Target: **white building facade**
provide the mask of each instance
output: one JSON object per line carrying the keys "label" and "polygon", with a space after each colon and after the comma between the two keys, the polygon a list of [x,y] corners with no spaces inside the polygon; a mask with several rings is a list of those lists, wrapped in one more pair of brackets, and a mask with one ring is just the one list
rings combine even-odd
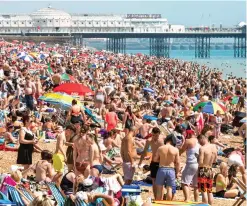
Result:
{"label": "white building facade", "polygon": [[49,7],[38,10],[29,15],[17,14],[10,14],[0,15],[0,33],[14,33],[18,34],[23,33],[106,33],[166,33],[170,32],[179,33],[185,32],[185,27],[182,25],[169,25],[167,19],[163,18],[158,14],[139,14],[117,15],[104,15],[82,14],[71,14]]}

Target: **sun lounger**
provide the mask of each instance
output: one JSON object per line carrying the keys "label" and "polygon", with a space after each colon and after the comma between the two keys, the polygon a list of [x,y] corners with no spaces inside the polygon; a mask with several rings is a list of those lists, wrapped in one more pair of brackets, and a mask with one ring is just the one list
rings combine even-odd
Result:
{"label": "sun lounger", "polygon": [[233,182],[235,182],[239,188],[241,194],[240,198],[236,199],[238,200],[232,205],[234,206],[238,206],[242,205],[245,200],[246,200],[247,196],[246,186],[242,181],[237,178],[233,178]]}
{"label": "sun lounger", "polygon": [[34,198],[31,192],[32,191],[29,191],[25,188],[22,186],[18,186],[18,189],[30,202],[33,201]]}

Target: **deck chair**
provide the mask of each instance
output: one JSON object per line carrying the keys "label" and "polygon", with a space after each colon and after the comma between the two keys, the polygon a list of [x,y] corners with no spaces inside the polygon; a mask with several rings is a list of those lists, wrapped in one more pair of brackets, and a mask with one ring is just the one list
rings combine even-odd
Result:
{"label": "deck chair", "polygon": [[9,199],[11,199],[17,206],[21,206],[25,205],[25,204],[21,196],[21,195],[16,188],[10,185],[8,185],[6,183],[6,185],[8,191],[8,195]]}
{"label": "deck chair", "polygon": [[247,196],[246,186],[242,181],[237,178],[233,178],[233,182],[236,183],[239,188],[241,193],[241,197],[237,199],[237,201],[232,205],[234,206],[238,206],[242,205],[245,200],[246,200]]}
{"label": "deck chair", "polygon": [[66,198],[65,198],[59,189],[56,185],[55,183],[47,183],[47,185],[51,191],[53,196],[56,201],[58,206],[63,206],[65,203]]}
{"label": "deck chair", "polygon": [[32,191],[27,190],[25,187],[21,186],[17,186],[18,189],[30,202],[33,201],[34,198],[31,192]]}
{"label": "deck chair", "polygon": [[16,206],[16,204],[12,202],[8,199],[6,195],[4,195],[1,191],[0,193],[0,206],[7,206],[5,205],[12,206]]}

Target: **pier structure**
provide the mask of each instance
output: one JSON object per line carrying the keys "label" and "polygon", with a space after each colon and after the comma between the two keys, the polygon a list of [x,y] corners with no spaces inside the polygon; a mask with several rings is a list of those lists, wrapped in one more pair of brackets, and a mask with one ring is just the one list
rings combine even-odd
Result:
{"label": "pier structure", "polygon": [[150,55],[154,55],[160,57],[170,57],[171,41],[176,38],[191,38],[195,40],[195,58],[210,58],[210,44],[212,38],[230,38],[234,39],[234,57],[238,58],[242,58],[246,57],[246,22],[242,22],[237,26],[233,28],[229,28],[201,27],[193,27],[187,28],[183,25],[175,25],[168,23],[167,19],[162,17],[161,14],[127,14],[123,15],[105,14],[71,14],[63,11],[50,7],[40,9],[30,14],[0,14],[0,39],[7,35],[16,36],[50,36],[71,37],[71,41],[73,45],[78,47],[83,45],[83,39],[88,38],[102,38],[106,40],[106,50],[118,53],[126,53],[126,38],[144,38],[149,39]]}

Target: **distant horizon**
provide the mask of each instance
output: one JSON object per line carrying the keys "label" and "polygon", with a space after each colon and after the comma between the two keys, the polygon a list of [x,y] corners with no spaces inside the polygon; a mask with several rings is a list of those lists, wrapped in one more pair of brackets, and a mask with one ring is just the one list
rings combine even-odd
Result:
{"label": "distant horizon", "polygon": [[237,25],[242,21],[246,22],[246,1],[142,1],[140,7],[140,1],[128,1],[128,3],[121,1],[101,1],[96,1],[54,1],[0,1],[0,14],[30,14],[40,9],[45,8],[51,5],[52,8],[64,11],[71,14],[112,14],[116,15],[137,14],[161,14],[163,18],[167,19],[169,24],[175,24],[188,26],[210,26],[213,24],[217,27],[219,27],[221,23],[223,27],[233,27]]}

